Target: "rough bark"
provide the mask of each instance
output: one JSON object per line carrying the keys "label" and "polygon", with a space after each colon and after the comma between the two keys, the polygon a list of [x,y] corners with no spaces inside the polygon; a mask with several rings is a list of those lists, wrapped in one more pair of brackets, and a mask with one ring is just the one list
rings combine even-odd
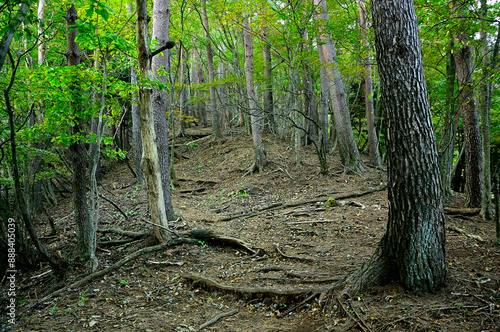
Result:
{"label": "rough bark", "polygon": [[[139,101],[141,112],[141,129],[143,148],[143,163],[146,179],[151,217],[154,226],[153,230],[156,238],[159,242],[166,242],[170,240],[170,233],[165,231],[165,227],[168,231],[168,221],[166,213],[164,194],[162,183],[162,176],[156,143],[157,137],[156,138],[152,100],[152,89],[140,84],[139,89]],[[147,0],[136,0],[137,10],[137,38],[138,52],[139,74],[143,79],[154,79],[151,63],[152,57],[151,51],[149,47],[147,6]]]}
{"label": "rough bark", "polygon": [[253,39],[250,33],[249,18],[247,17],[243,23],[244,50],[245,54],[245,73],[247,92],[250,109],[250,117],[252,132],[252,137],[254,148],[254,165],[252,171],[262,171],[268,162],[262,142],[260,132],[260,120],[262,115],[257,105],[253,77],[253,72],[254,68],[253,61],[254,56],[253,53]]}
{"label": "rough bark", "polygon": [[368,141],[370,161],[372,165],[377,167],[381,166],[381,160],[379,152],[379,144],[376,130],[375,121],[373,95],[373,86],[371,72],[370,51],[370,47],[366,30],[368,29],[366,20],[365,5],[364,0],[358,0],[358,8],[360,21],[361,35],[365,55],[362,59],[363,65],[363,81],[367,123]]}
{"label": "rough bark", "polygon": [[[357,147],[352,129],[348,105],[341,75],[338,66],[336,51],[331,35],[327,32],[323,30],[320,37],[322,45],[318,45],[318,53],[322,52],[324,59],[323,66],[325,66],[329,83],[331,104],[335,121],[341,160],[344,166],[354,171],[364,171],[364,166]],[[316,16],[316,20],[325,22],[328,21],[328,14],[325,0],[313,0],[314,5],[318,7],[318,12]]]}
{"label": "rough bark", "polygon": [[[169,145],[167,120],[168,102],[166,89],[159,90],[158,88],[154,88],[152,94],[152,103],[154,118],[154,128],[156,136],[156,143],[158,151],[159,166],[161,177],[164,202],[168,220],[174,220],[176,219],[171,199],[169,165]],[[169,30],[170,4],[169,0],[155,0],[153,3],[153,24],[152,39],[158,41],[158,48],[166,45],[169,40]],[[166,50],[152,58],[152,67],[154,78],[165,84],[169,82],[168,75],[170,71],[169,60],[169,51]]]}
{"label": "rough bark", "polygon": [[381,97],[388,120],[387,140],[388,160],[388,196],[390,204],[387,229],[376,252],[370,261],[353,275],[346,280],[346,291],[354,294],[365,287],[388,278],[396,279],[406,288],[415,292],[435,291],[444,285],[446,277],[444,216],[437,156],[437,150],[428,98],[418,31],[417,19],[412,0],[373,0],[371,4],[378,64],[381,83]]}
{"label": "rough bark", "polygon": [[449,46],[447,53],[446,76],[446,95],[445,106],[444,125],[443,123],[441,138],[438,149],[439,153],[440,173],[442,185],[443,195],[448,196],[452,195],[451,189],[452,173],[456,136],[460,114],[456,109],[455,104],[455,88],[456,72],[455,61],[451,51],[453,47],[453,39],[450,37]]}
{"label": "rough bark", "polygon": [[[202,90],[197,91],[197,96],[199,100],[197,104],[198,108],[199,119],[201,127],[205,127],[208,125],[207,114],[206,109],[205,94]],[[201,56],[199,51],[196,47],[195,52],[194,58],[195,56],[196,70],[195,74],[196,84],[201,84],[205,83]]]}
{"label": "rough bark", "polygon": [[[482,183],[481,179],[482,167],[481,141],[478,112],[474,90],[472,59],[472,51],[469,42],[469,33],[465,27],[459,26],[455,36],[457,44],[454,54],[457,75],[458,87],[458,109],[462,113],[463,121],[465,144],[466,148],[465,153],[466,158],[465,187],[466,198],[468,207],[473,208],[481,207],[482,189]],[[454,14],[457,16],[461,15],[457,8]]]}
{"label": "rough bark", "polygon": [[222,137],[221,126],[221,118],[220,111],[217,107],[216,93],[215,80],[215,72],[213,60],[213,52],[211,42],[210,40],[209,25],[206,7],[206,0],[202,0],[202,21],[205,32],[205,37],[207,41],[206,47],[207,55],[208,77],[210,84],[209,90],[210,92],[210,110],[212,119],[213,135],[214,140]]}
{"label": "rough bark", "polygon": [[[87,162],[86,158],[87,152],[83,141],[80,139],[70,144],[71,157],[73,170],[73,177],[72,181],[74,198],[75,217],[79,250],[81,258],[86,261],[90,258],[92,245],[92,227],[89,216],[86,189],[87,177]],[[67,11],[66,15],[67,31],[67,50],[66,54],[68,66],[77,66],[80,62],[80,55],[79,46],[76,40],[78,32],[75,26],[78,16],[75,7],[72,5]],[[75,136],[85,135],[83,124],[83,120],[80,116],[82,102],[81,92],[78,84],[78,80],[75,76],[70,89],[71,99],[71,107],[74,118],[74,122],[71,133]]]}

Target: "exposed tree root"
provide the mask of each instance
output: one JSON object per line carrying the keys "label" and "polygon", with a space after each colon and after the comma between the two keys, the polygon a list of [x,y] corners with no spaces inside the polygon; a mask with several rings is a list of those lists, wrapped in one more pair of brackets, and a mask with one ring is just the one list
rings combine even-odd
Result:
{"label": "exposed tree root", "polygon": [[[209,230],[194,230],[177,235],[181,236],[180,237],[164,243],[139,250],[123,258],[119,261],[105,269],[96,272],[87,276],[81,280],[70,285],[59,289],[49,294],[36,303],[32,305],[19,314],[20,315],[45,302],[52,297],[56,297],[69,289],[76,289],[85,285],[96,279],[105,275],[119,268],[128,262],[134,260],[142,255],[164,249],[173,246],[185,243],[195,244],[199,242],[200,239],[204,240],[220,242],[236,246],[255,254],[257,252],[252,249],[250,245],[239,239],[216,234]],[[142,234],[114,229],[101,230],[101,231],[131,236],[142,236]]]}
{"label": "exposed tree root", "polygon": [[298,296],[308,294],[312,292],[318,294],[324,291],[327,291],[332,288],[327,286],[319,287],[301,287],[286,289],[281,289],[269,287],[254,287],[238,286],[224,285],[204,276],[192,274],[187,274],[182,277],[192,280],[195,283],[201,283],[206,285],[206,286],[228,292],[235,293],[247,296],[254,296],[254,297],[266,295],[285,296]]}
{"label": "exposed tree root", "polygon": [[343,288],[339,296],[347,296],[351,297],[361,292],[366,289],[378,284],[385,282],[390,277],[391,273],[390,264],[382,257],[380,248],[377,248],[376,252],[372,256],[369,261],[356,271],[348,276],[336,286]]}
{"label": "exposed tree root", "polygon": [[238,309],[234,309],[220,314],[219,314],[212,319],[201,325],[197,330],[198,331],[199,331],[206,327],[215,323],[219,320],[224,317],[230,316],[235,314],[238,313]]}
{"label": "exposed tree root", "polygon": [[298,256],[294,255],[289,255],[285,254],[282,252],[277,244],[274,245],[277,251],[283,258],[299,260],[300,261],[316,261],[316,259],[305,257]]}
{"label": "exposed tree root", "polygon": [[[262,208],[257,211],[249,212],[230,216],[219,219],[219,221],[228,221],[239,218],[245,217],[247,218],[256,216],[270,211],[300,206],[302,205],[320,203],[324,203],[327,201],[324,199],[316,199],[295,203],[287,204],[279,203],[275,203],[269,206]],[[340,200],[349,198],[358,197],[384,190],[387,186],[387,184],[382,184],[374,188],[366,191],[334,197],[335,200]]]}

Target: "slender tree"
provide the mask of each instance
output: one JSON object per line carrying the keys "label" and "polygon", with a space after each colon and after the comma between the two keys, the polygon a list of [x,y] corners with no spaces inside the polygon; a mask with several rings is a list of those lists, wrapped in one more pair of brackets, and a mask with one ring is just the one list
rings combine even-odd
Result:
{"label": "slender tree", "polygon": [[[86,189],[87,179],[87,152],[83,140],[79,139],[71,143],[70,147],[73,172],[73,186],[75,217],[80,255],[83,260],[88,261],[92,254],[92,226],[90,220]],[[78,33],[76,26],[78,15],[75,6],[71,5],[66,12],[67,34],[67,47],[66,54],[68,66],[74,66],[75,73],[78,70],[76,67],[80,64],[80,56],[79,45],[76,40]],[[82,98],[77,75],[75,74],[73,80],[70,90],[71,100],[71,107],[74,118],[74,123],[72,127],[72,134],[76,137],[85,136],[83,119],[80,115],[82,111]]]}
{"label": "slender tree", "polygon": [[370,45],[368,41],[367,30],[368,28],[366,19],[365,4],[364,0],[358,0],[358,8],[360,23],[362,44],[364,48],[363,52],[365,54],[362,59],[363,65],[363,80],[366,114],[368,133],[368,141],[370,161],[372,165],[377,167],[381,166],[381,160],[379,152],[379,144],[375,124],[372,78],[371,73],[370,50]]}
{"label": "slender tree", "polygon": [[[363,171],[364,167],[354,138],[346,96],[342,79],[338,66],[336,51],[331,35],[323,29],[320,36],[321,42],[318,46],[318,53],[323,66],[325,66],[329,84],[331,105],[333,110],[340,153],[342,163],[347,167],[355,171]],[[328,21],[328,12],[325,0],[313,0],[313,5],[318,6],[317,11],[316,20],[323,23]]]}
{"label": "slender tree", "polygon": [[260,124],[262,115],[256,103],[256,97],[253,79],[253,72],[254,68],[253,61],[254,55],[253,40],[250,29],[249,20],[248,15],[243,24],[244,49],[245,55],[245,74],[248,100],[250,107],[250,117],[252,132],[252,136],[254,148],[254,164],[250,170],[250,172],[258,171],[261,172],[267,163],[267,159],[260,135]]}
{"label": "slender tree", "polygon": [[376,55],[379,71],[382,103],[388,119],[387,140],[388,166],[388,183],[389,215],[387,229],[375,253],[369,261],[345,281],[345,291],[353,294],[370,285],[389,279],[395,279],[401,282],[407,289],[418,292],[435,291],[444,285],[446,277],[444,216],[437,156],[437,148],[430,111],[416,16],[412,0],[372,0],[371,5],[375,37]]}
{"label": "slender tree", "polygon": [[[469,41],[469,36],[470,32],[465,26],[464,19],[459,19],[460,23],[454,38],[457,42],[454,54],[458,85],[458,108],[462,115],[463,119],[465,146],[466,167],[465,176],[465,190],[468,207],[477,208],[481,207],[482,189],[482,182],[481,178],[482,168],[481,137],[480,132],[478,110],[475,99],[472,60],[472,50]],[[453,5],[455,6],[454,12],[455,16],[460,16],[466,11],[466,7],[462,3]]]}
{"label": "slender tree", "polygon": [[206,0],[202,0],[202,21],[205,32],[205,37],[207,41],[206,46],[207,55],[208,77],[210,83],[210,110],[212,118],[213,136],[214,140],[222,137],[221,126],[221,116],[220,111],[217,107],[216,91],[215,82],[215,73],[213,57],[214,57],[212,46],[212,42],[210,41],[209,20],[208,22],[207,7]]}
{"label": "slender tree", "polygon": [[[158,150],[159,164],[160,172],[161,176],[164,202],[168,220],[175,220],[175,215],[171,199],[170,186],[168,129],[167,120],[168,102],[166,88],[162,89],[154,88],[152,96],[152,102],[154,118],[154,127],[156,135],[156,142]],[[164,46],[169,40],[169,32],[170,4],[169,0],[155,0],[153,3],[153,24],[152,39],[157,41],[159,45]],[[165,85],[169,82],[168,75],[170,71],[168,50],[164,50],[164,53],[160,53],[152,58],[152,68],[154,77]]]}
{"label": "slender tree", "polygon": [[443,193],[443,195],[448,196],[452,195],[451,189],[452,171],[456,137],[460,113],[456,110],[455,93],[456,70],[455,61],[452,53],[453,43],[453,39],[450,37],[447,53],[446,76],[446,89],[445,110],[444,121],[442,129],[441,139],[439,143],[439,156],[440,170]]}
{"label": "slender tree", "polygon": [[[132,119],[132,133],[133,145],[132,143],[134,158],[134,166],[136,175],[137,185],[143,185],[145,181],[143,172],[141,168],[142,148],[141,125],[141,120],[140,107],[138,101],[137,92],[132,95],[131,115]],[[137,81],[137,70],[135,65],[135,61],[130,60],[131,66],[130,68],[131,72],[131,81],[132,85],[136,86],[138,82]],[[132,2],[129,6],[128,13],[132,15],[134,13],[133,8]]]}
{"label": "slender tree", "polygon": [[[154,225],[154,232],[156,239],[160,242],[165,242],[171,239],[171,235],[168,229],[169,225],[165,205],[164,192],[162,184],[162,177],[156,139],[152,101],[152,89],[142,83],[139,87],[139,101],[141,112],[141,129],[143,148],[143,162],[148,190],[149,205],[152,221]],[[139,74],[142,79],[154,80],[151,63],[153,55],[149,46],[148,23],[147,0],[136,0],[137,12],[137,40],[138,54]],[[165,46],[172,47],[168,42]]]}

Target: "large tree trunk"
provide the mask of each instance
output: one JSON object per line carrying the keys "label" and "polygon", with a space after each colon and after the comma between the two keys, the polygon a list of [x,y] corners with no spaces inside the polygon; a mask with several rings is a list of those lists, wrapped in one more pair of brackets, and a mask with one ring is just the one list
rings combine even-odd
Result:
{"label": "large tree trunk", "polygon": [[[87,197],[86,192],[87,176],[86,158],[87,152],[83,141],[79,139],[70,144],[71,157],[73,169],[73,190],[74,198],[75,218],[77,229],[77,234],[80,256],[85,262],[91,257],[92,239],[92,226],[89,218]],[[67,32],[67,55],[68,66],[77,66],[80,62],[80,57],[79,46],[76,40],[78,32],[75,26],[78,18],[76,8],[72,5],[68,10],[66,14]],[[81,136],[85,137],[83,125],[83,120],[80,115],[82,104],[80,91],[77,78],[75,78],[70,89],[71,99],[71,106],[74,119],[74,124],[72,128],[72,134],[76,137]]]}
{"label": "large tree trunk", "polygon": [[387,134],[389,219],[386,232],[382,239],[376,252],[370,261],[347,280],[346,290],[354,294],[367,286],[385,279],[398,279],[407,289],[417,292],[435,291],[444,285],[446,277],[444,216],[436,144],[429,104],[418,31],[417,19],[412,0],[373,0],[371,5],[379,71],[381,83],[381,98],[389,121]]}
{"label": "large tree trunk", "polygon": [[250,109],[250,117],[252,132],[252,136],[254,148],[254,164],[252,167],[251,171],[262,171],[268,162],[262,142],[260,134],[260,124],[262,115],[256,103],[256,97],[253,79],[253,72],[254,68],[253,61],[254,56],[253,53],[253,39],[250,34],[249,17],[247,17],[243,23],[244,50],[245,52],[245,72],[247,92]]}
{"label": "large tree trunk", "polygon": [[[152,89],[146,86],[140,84],[139,89],[139,102],[141,110],[141,128],[143,148],[143,162],[148,190],[149,206],[151,215],[151,219],[154,225],[154,232],[156,239],[160,242],[165,242],[171,239],[171,234],[167,231],[169,226],[166,212],[164,194],[160,164],[156,142],[157,140],[155,129],[152,100]],[[147,4],[147,0],[136,0],[137,8],[137,36],[138,52],[139,74],[142,79],[154,79],[151,63],[152,55],[149,46]]]}
{"label": "large tree trunk", "polygon": [[[466,175],[465,190],[468,208],[477,208],[481,206],[482,190],[482,184],[481,177],[482,169],[481,138],[480,133],[478,111],[475,99],[474,89],[472,59],[472,51],[469,42],[469,31],[464,27],[459,27],[455,37],[458,42],[454,55],[456,66],[458,86],[458,109],[462,112],[466,151]],[[455,15],[461,15],[456,8]],[[461,7],[461,4],[456,4],[457,7]]]}
{"label": "large tree trunk", "polygon": [[368,41],[368,37],[366,31],[368,29],[366,20],[365,5],[364,0],[358,0],[358,8],[360,20],[361,36],[365,55],[362,60],[363,62],[363,79],[366,114],[368,134],[368,140],[370,161],[372,165],[377,167],[381,166],[381,159],[379,153],[379,144],[376,131],[374,111],[373,92],[370,57],[370,45]]}
{"label": "large tree trunk", "polygon": [[213,60],[213,52],[211,43],[210,38],[208,18],[207,13],[206,6],[206,0],[202,0],[202,20],[203,26],[205,30],[205,37],[207,40],[206,48],[207,52],[208,77],[210,84],[209,91],[210,89],[210,110],[212,119],[213,135],[214,140],[222,137],[221,126],[221,116],[220,111],[217,107],[216,93],[215,80],[215,72]]}
{"label": "large tree trunk", "polygon": [[[168,220],[174,220],[176,219],[171,200],[170,185],[169,162],[169,147],[167,118],[168,104],[166,88],[161,90],[154,87],[152,97],[152,103],[154,118],[154,128],[156,135],[156,143],[158,151],[159,165],[161,175],[164,204],[166,211]],[[169,0],[154,0],[153,7],[153,24],[152,39],[158,42],[159,47],[165,45],[169,40],[169,29],[170,7]],[[168,49],[157,55],[152,60],[152,67],[154,78],[167,85],[169,80],[167,75],[170,71]]]}
{"label": "large tree trunk", "polygon": [[[328,32],[323,31],[320,37],[323,45],[318,45],[318,53],[322,53],[324,61],[319,60],[325,64],[327,75],[328,75],[331,101],[335,122],[341,159],[344,166],[354,171],[363,171],[364,167],[355,140],[352,129],[348,105],[341,75],[338,69],[338,64],[336,50],[331,36]],[[319,7],[318,12],[316,16],[316,20],[326,22],[328,21],[328,12],[325,0],[313,0],[314,5]]]}

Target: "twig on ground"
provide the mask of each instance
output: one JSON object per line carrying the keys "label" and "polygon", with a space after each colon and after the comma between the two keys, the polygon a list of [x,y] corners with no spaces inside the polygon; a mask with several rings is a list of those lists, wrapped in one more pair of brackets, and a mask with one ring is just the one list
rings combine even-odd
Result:
{"label": "twig on ground", "polygon": [[274,244],[275,247],[278,252],[282,257],[290,259],[294,259],[304,261],[316,261],[316,259],[305,257],[297,256],[293,255],[289,255],[285,254],[282,252],[277,244]]}

